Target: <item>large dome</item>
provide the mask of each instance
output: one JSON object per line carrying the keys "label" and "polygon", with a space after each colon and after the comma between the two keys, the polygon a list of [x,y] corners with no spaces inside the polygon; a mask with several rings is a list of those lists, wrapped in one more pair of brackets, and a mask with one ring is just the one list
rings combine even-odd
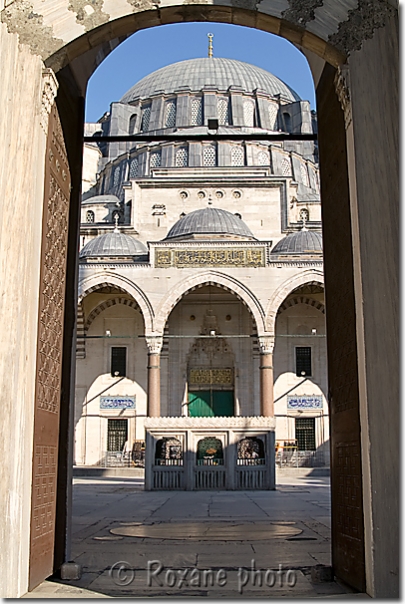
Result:
{"label": "large dome", "polygon": [[273,254],[283,255],[300,254],[322,254],[323,249],[322,244],[322,236],[320,232],[304,229],[295,233],[291,233],[279,241],[274,247],[271,252]]}
{"label": "large dome", "polygon": [[217,208],[208,207],[200,210],[193,211],[178,220],[169,231],[165,239],[183,238],[189,238],[194,235],[200,236],[203,235],[212,236],[223,235],[232,235],[238,238],[249,239],[255,239],[252,233],[246,224],[237,216],[228,211]]}
{"label": "large dome", "polygon": [[205,86],[212,86],[221,91],[227,91],[230,86],[234,86],[242,88],[244,92],[253,92],[256,88],[266,92],[272,96],[279,95],[288,102],[292,102],[301,100],[297,93],[286,84],[275,76],[259,67],[239,61],[225,58],[197,58],[175,63],[160,69],[143,78],[136,84],[122,97],[121,102],[129,104],[139,97],[148,98],[157,93],[172,93],[186,87],[193,92],[199,91]]}
{"label": "large dome", "polygon": [[148,254],[148,250],[145,245],[133,237],[116,231],[101,235],[91,240],[81,250],[79,255],[80,259],[100,257],[117,257],[144,256]]}

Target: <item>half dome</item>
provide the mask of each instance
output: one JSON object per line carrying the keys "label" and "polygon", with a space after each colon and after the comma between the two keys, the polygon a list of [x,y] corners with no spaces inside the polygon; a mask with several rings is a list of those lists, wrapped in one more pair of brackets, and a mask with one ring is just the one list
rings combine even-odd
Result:
{"label": "half dome", "polygon": [[142,243],[133,237],[116,231],[101,235],[88,242],[80,251],[79,258],[84,259],[100,257],[118,257],[143,256],[148,255],[148,248]]}
{"label": "half dome", "polygon": [[212,207],[208,207],[200,210],[193,211],[178,220],[170,229],[165,239],[191,238],[195,236],[199,238],[222,235],[251,240],[255,238],[249,228],[242,219],[228,211],[221,209]]}
{"label": "half dome", "polygon": [[223,92],[227,91],[230,86],[240,87],[244,92],[252,93],[256,88],[273,96],[279,95],[288,102],[293,102],[301,100],[298,94],[280,79],[260,67],[232,59],[220,58],[197,58],[175,63],[162,68],[146,76],[137,83],[122,97],[120,102],[129,104],[137,98],[149,98],[153,95],[159,93],[171,94],[186,86],[192,93],[202,90],[205,86],[214,87]]}
{"label": "half dome", "polygon": [[313,255],[314,254],[322,254],[323,250],[322,239],[322,234],[318,231],[302,229],[301,231],[289,234],[278,242],[271,251],[272,254],[282,255],[303,254]]}

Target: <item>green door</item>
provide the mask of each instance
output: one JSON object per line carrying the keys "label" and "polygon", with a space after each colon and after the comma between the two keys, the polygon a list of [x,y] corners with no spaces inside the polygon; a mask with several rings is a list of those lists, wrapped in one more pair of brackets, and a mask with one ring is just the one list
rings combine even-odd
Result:
{"label": "green door", "polygon": [[196,391],[194,392],[189,392],[188,396],[189,406],[189,416],[196,417],[221,416],[234,416],[234,391]]}

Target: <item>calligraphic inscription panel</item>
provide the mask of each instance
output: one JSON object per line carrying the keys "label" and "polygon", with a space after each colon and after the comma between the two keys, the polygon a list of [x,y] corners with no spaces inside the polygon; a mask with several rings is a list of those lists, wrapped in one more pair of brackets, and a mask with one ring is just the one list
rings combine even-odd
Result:
{"label": "calligraphic inscription panel", "polygon": [[158,268],[164,268],[175,267],[179,268],[196,267],[218,267],[222,266],[237,267],[261,267],[265,266],[265,247],[258,248],[224,248],[220,249],[216,248],[174,249],[156,249],[155,254],[155,266]]}
{"label": "calligraphic inscription panel", "polygon": [[287,409],[319,409],[323,408],[323,397],[318,395],[307,396],[307,395],[301,396],[287,396]]}
{"label": "calligraphic inscription panel", "polygon": [[100,409],[135,409],[136,406],[135,401],[135,397],[105,397],[101,396],[100,399]]}
{"label": "calligraphic inscription panel", "polygon": [[217,368],[207,369],[203,368],[201,369],[191,369],[189,373],[189,383],[193,385],[219,385],[224,386],[228,385],[233,385],[233,368]]}

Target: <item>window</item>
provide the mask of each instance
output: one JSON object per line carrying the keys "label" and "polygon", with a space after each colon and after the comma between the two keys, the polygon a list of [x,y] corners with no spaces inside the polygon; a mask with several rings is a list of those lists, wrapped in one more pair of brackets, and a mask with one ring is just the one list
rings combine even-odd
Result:
{"label": "window", "polygon": [[301,220],[304,224],[309,221],[309,213],[308,209],[301,209],[299,214],[300,216],[300,222]]}
{"label": "window", "polygon": [[218,99],[217,104],[217,109],[219,125],[229,125],[229,103],[228,99]]}
{"label": "window", "polygon": [[297,446],[299,451],[313,451],[316,449],[315,444],[315,418],[295,418],[295,435],[297,442]]}
{"label": "window", "polygon": [[120,168],[119,166],[114,169],[113,178],[113,185],[114,187],[118,185],[120,180]]}
{"label": "window", "polygon": [[258,154],[258,165],[261,166],[266,166],[270,165],[270,155],[268,151],[260,151]]}
{"label": "window", "polygon": [[89,223],[94,223],[95,221],[95,215],[93,211],[92,210],[88,210],[86,213],[86,222]]}
{"label": "window", "polygon": [[151,107],[150,105],[143,107],[142,113],[141,132],[145,132],[149,130],[149,125],[151,113]]}
{"label": "window", "polygon": [[254,127],[254,114],[255,106],[253,101],[251,100],[247,100],[243,102],[243,103],[244,125],[248,127]]}
{"label": "window", "polygon": [[174,128],[176,124],[176,101],[170,101],[166,103],[165,122],[165,126],[168,128]]}
{"label": "window", "polygon": [[291,119],[290,114],[285,112],[284,114],[283,112],[284,123],[286,133],[287,132],[291,132]]}
{"label": "window", "polygon": [[234,166],[243,166],[244,164],[244,149],[240,146],[233,146],[231,152],[231,165]]}
{"label": "window", "polygon": [[216,150],[215,146],[211,145],[207,145],[203,147],[203,165],[206,166],[212,166],[210,167],[216,166]]}
{"label": "window", "polygon": [[269,125],[269,126],[271,130],[276,130],[277,121],[278,107],[278,106],[272,103],[270,103],[268,107]]}
{"label": "window", "polygon": [[301,179],[304,186],[309,187],[309,182],[308,173],[306,165],[302,164],[300,166]]}
{"label": "window", "polygon": [[134,134],[136,125],[137,117],[137,115],[135,114],[130,117],[129,126],[129,135]]}
{"label": "window", "polygon": [[296,347],[295,351],[296,355],[296,375],[300,377],[305,377],[313,375],[312,374],[311,359],[311,347]]}
{"label": "window", "polygon": [[136,178],[138,175],[139,161],[137,157],[136,157],[131,160],[130,164],[129,177],[132,178]]}
{"label": "window", "polygon": [[111,347],[111,375],[114,377],[122,377],[126,376],[126,357],[127,351],[126,347]]}
{"label": "window", "polygon": [[289,159],[285,158],[283,158],[281,162],[281,167],[282,175],[285,176],[291,176],[291,164]]}
{"label": "window", "polygon": [[121,452],[123,448],[128,436],[128,421],[121,419],[108,419],[107,438],[107,451]]}
{"label": "window", "polygon": [[195,125],[197,126],[202,125],[203,121],[202,108],[202,98],[196,98],[192,100],[191,107],[191,125]]}
{"label": "window", "polygon": [[159,167],[161,164],[161,152],[159,151],[157,152],[155,152],[151,153],[150,158],[150,167],[152,168]]}
{"label": "window", "polygon": [[176,167],[186,167],[188,164],[188,152],[187,148],[183,147],[181,147],[176,150]]}

